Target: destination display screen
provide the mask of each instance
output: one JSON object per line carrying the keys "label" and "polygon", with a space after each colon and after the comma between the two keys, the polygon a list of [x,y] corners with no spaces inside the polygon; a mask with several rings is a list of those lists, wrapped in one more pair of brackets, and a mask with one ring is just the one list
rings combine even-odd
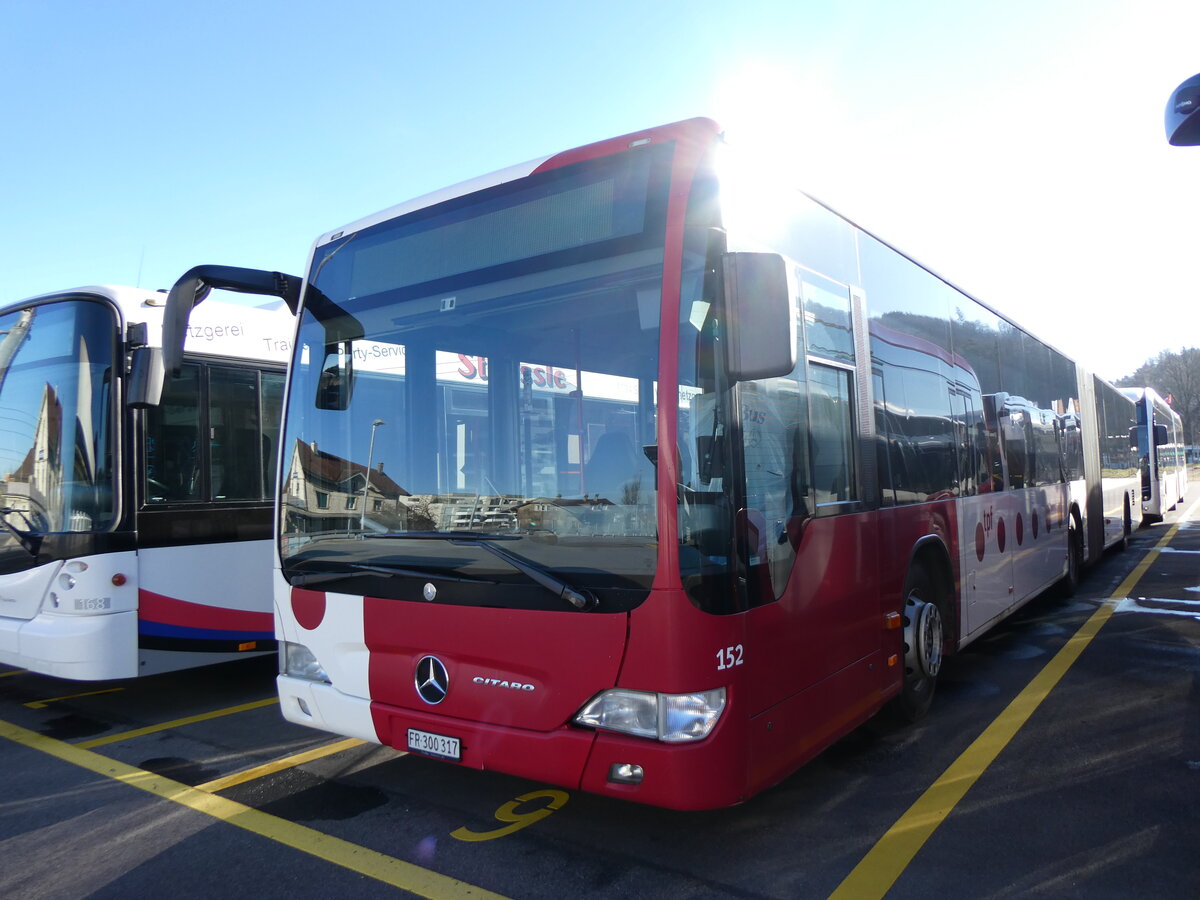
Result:
{"label": "destination display screen", "polygon": [[666,145],[619,157],[620,165],[603,159],[550,172],[434,207],[428,214],[414,213],[350,236],[319,251],[311,279],[326,295],[352,299],[441,281],[458,275],[486,270],[641,235],[661,214],[649,201],[657,171],[664,171],[670,147]]}

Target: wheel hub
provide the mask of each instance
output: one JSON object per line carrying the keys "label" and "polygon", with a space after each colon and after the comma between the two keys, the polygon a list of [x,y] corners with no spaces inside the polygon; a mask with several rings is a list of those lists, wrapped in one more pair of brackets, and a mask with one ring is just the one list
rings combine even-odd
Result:
{"label": "wheel hub", "polygon": [[906,653],[906,667],[915,674],[925,677],[936,677],[941,667],[943,628],[940,612],[935,604],[924,601],[916,597],[909,597],[906,606],[905,633]]}

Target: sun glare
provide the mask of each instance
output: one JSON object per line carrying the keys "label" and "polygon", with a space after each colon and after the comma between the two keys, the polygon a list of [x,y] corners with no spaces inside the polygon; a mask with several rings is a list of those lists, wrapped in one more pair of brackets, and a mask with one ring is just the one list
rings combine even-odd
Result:
{"label": "sun glare", "polygon": [[731,142],[774,164],[798,171],[810,168],[827,169],[836,163],[837,153],[852,123],[848,120],[845,103],[832,88],[833,79],[816,63],[803,71],[793,66],[763,61],[756,61],[742,65],[723,78],[716,91],[715,111]]}

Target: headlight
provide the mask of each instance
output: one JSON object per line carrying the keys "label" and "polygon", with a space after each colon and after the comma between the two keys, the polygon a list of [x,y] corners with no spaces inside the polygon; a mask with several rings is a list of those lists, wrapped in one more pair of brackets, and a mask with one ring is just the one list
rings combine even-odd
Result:
{"label": "headlight", "polygon": [[658,694],[615,689],[604,692],[593,699],[580,710],[575,719],[578,724],[650,738],[658,738]]}
{"label": "headlight", "polygon": [[677,695],[659,695],[661,740],[677,742],[703,739],[712,731],[725,706],[725,688],[700,693]]}
{"label": "headlight", "polygon": [[596,696],[581,709],[574,719],[576,724],[669,742],[686,742],[706,738],[715,726],[727,702],[725,687],[709,691],[674,695],[619,689],[608,690]]}
{"label": "headlight", "polygon": [[329,677],[313,653],[306,646],[294,643],[280,642],[279,646],[280,658],[280,669],[281,673],[288,676],[310,681],[330,683]]}

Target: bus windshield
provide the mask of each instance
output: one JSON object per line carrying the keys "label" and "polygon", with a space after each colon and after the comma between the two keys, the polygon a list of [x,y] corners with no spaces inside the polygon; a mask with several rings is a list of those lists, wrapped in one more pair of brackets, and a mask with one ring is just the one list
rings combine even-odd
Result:
{"label": "bus windshield", "polygon": [[281,513],[281,551],[285,574],[296,586],[355,579],[342,589],[376,596],[421,599],[406,581],[436,576],[456,583],[454,603],[562,609],[546,582],[589,593],[608,611],[636,604],[648,591],[656,566],[655,435],[660,297],[670,145],[565,166],[449,201],[335,239],[316,251],[305,299],[286,414]]}
{"label": "bus windshield", "polygon": [[33,305],[0,315],[0,487],[6,523],[24,532],[88,532],[109,530],[115,524],[113,431],[112,426],[113,380],[117,322],[115,310],[100,302],[78,299]]}

